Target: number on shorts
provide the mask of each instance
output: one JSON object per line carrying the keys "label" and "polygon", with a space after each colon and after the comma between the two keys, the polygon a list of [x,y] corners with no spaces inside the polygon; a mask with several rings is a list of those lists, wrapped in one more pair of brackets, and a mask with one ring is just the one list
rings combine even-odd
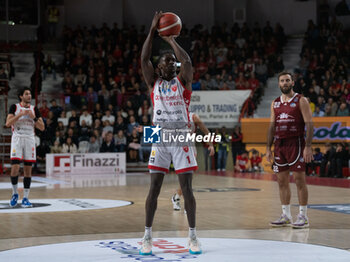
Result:
{"label": "number on shorts", "polygon": [[189,156],[186,156],[187,159],[189,164],[191,163],[190,158]]}

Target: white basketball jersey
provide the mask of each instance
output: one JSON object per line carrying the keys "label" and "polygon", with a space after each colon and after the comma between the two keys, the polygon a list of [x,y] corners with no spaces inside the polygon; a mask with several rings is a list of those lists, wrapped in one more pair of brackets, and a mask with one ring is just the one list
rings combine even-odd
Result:
{"label": "white basketball jersey", "polygon": [[[34,128],[35,124],[34,120],[27,115],[20,117],[12,126],[12,134],[16,136],[33,136],[34,138],[35,133]],[[15,116],[24,110],[31,110],[34,115],[35,115],[34,106],[30,104],[30,107],[26,108],[20,105],[20,103],[16,103],[16,110],[14,114]]]}
{"label": "white basketball jersey", "polygon": [[186,89],[182,84],[178,77],[176,77],[169,81],[159,78],[155,82],[151,95],[153,106],[153,124],[165,128],[188,128],[189,118],[188,108],[190,103],[191,95],[192,92]]}

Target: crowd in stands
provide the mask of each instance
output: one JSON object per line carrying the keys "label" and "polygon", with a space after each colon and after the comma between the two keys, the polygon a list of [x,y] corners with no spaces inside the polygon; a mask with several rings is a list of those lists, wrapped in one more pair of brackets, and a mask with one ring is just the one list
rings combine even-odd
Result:
{"label": "crowd in stands", "polygon": [[[56,65],[49,55],[46,59],[40,56],[44,80],[51,73],[55,79],[59,71],[63,76],[62,88],[65,103],[59,107],[56,100],[50,101],[51,107],[46,100],[39,106],[47,127],[45,133],[41,135],[51,146],[53,151],[72,152],[128,152],[128,161],[140,161],[147,160],[143,155],[150,152],[150,146],[142,143],[142,125],[150,125],[152,109],[149,96],[149,92],[142,75],[140,65],[140,51],[146,35],[144,26],[138,31],[134,26],[121,28],[115,23],[112,29],[105,24],[100,28],[93,27],[89,29],[80,27],[74,28],[64,27],[63,34],[64,60],[61,65]],[[214,26],[210,32],[199,25],[189,30],[184,25],[180,38],[190,42],[191,46],[189,52],[192,59],[194,72],[193,90],[236,90],[249,89],[253,91],[250,100],[251,113],[263,94],[264,87],[268,78],[284,68],[280,54],[286,41],[283,29],[278,23],[273,29],[267,21],[263,28],[257,22],[251,28],[245,23],[241,27],[236,23],[231,29],[225,24],[221,26]],[[221,159],[226,155],[220,153]]]}
{"label": "crowd in stands", "polygon": [[[301,93],[309,99],[310,104],[314,117],[322,117],[349,116],[350,106],[350,31],[334,18],[330,23],[317,25],[310,20],[306,31],[300,56],[300,62],[294,73],[294,79],[296,82],[295,91]],[[309,175],[318,175],[322,177],[335,177],[339,178],[344,176],[343,168],[348,168],[350,156],[349,151],[349,145],[346,143],[328,143],[322,153],[319,147],[314,149],[314,160],[307,167],[306,173]]]}
{"label": "crowd in stands", "polygon": [[300,56],[301,57],[297,70],[296,68],[294,78],[296,82],[295,88],[298,93],[302,93],[309,99],[313,115],[317,117],[330,116],[349,116],[350,106],[350,31],[345,29],[342,24],[333,19],[329,24],[316,25],[310,20],[306,31]]}

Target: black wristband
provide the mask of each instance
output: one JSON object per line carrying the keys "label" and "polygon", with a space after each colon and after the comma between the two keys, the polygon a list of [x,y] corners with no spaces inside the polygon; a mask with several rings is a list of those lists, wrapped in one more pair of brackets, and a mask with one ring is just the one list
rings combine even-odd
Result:
{"label": "black wristband", "polygon": [[36,116],[33,120],[34,120],[35,123],[36,121],[37,123],[38,119]]}

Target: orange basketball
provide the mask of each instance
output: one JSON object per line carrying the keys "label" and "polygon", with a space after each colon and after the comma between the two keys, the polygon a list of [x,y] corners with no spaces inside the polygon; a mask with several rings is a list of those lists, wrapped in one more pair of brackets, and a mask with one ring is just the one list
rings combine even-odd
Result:
{"label": "orange basketball", "polygon": [[175,36],[179,35],[182,27],[182,23],[180,18],[175,14],[170,12],[167,12],[163,14],[159,20],[158,27],[158,31],[161,36],[168,36],[175,35]]}

